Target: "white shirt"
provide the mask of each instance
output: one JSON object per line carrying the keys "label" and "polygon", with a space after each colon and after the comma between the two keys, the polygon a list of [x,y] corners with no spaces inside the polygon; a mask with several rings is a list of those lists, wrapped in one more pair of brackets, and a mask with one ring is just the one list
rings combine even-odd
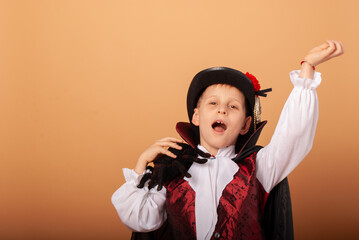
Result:
{"label": "white shirt", "polygon": [[[318,100],[316,90],[321,81],[321,75],[318,71],[314,73],[314,79],[305,79],[299,78],[300,70],[290,72],[290,77],[294,87],[284,106],[276,128],[269,144],[258,152],[256,160],[256,177],[260,181],[266,192],[269,192],[281,181],[301,162],[311,149],[313,143],[318,117]],[[233,175],[238,171],[238,166],[231,160],[235,155],[233,145],[219,150],[216,156],[204,164],[193,163],[189,170],[192,178],[184,178],[196,193],[195,207],[197,239],[211,239],[217,220],[217,208],[222,192],[227,184],[233,179]],[[134,231],[145,232],[156,230],[163,224],[167,217],[165,208],[166,192],[164,188],[160,191],[154,189],[148,190],[147,186],[141,189],[136,187],[142,176],[129,169],[123,169],[126,181],[112,196],[112,202],[124,224]],[[205,151],[204,147],[198,146],[201,150]]]}
{"label": "white shirt", "polygon": [[[234,174],[239,170],[238,166],[232,159],[236,157],[234,145],[221,149],[219,149],[217,155],[208,159],[208,160],[205,164],[193,163],[188,171],[192,177],[190,178],[184,178],[195,192],[195,211],[197,239],[210,239],[215,228],[217,220],[217,208],[224,189],[233,179]],[[203,151],[209,153],[204,147],[199,145],[198,148]],[[205,213],[207,214],[200,214]]]}

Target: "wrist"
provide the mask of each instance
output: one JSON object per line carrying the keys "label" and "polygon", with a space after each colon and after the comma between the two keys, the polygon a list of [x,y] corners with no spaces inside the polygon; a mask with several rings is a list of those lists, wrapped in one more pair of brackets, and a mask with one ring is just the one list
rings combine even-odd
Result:
{"label": "wrist", "polygon": [[304,62],[301,66],[301,70],[299,76],[301,78],[306,78],[313,79],[314,75],[314,71],[312,66],[308,63]]}
{"label": "wrist", "polygon": [[303,60],[302,62],[301,60],[301,64],[303,67],[303,64],[308,66],[312,68],[314,70],[315,70],[315,66],[312,62],[307,60]]}
{"label": "wrist", "polygon": [[144,160],[139,159],[136,164],[135,168],[134,169],[135,172],[140,175],[143,174],[147,167],[147,161],[142,161]]}

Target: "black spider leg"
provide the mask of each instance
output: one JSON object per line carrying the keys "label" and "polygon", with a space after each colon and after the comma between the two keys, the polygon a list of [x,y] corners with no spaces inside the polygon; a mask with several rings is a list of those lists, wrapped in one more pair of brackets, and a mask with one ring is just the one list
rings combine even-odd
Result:
{"label": "black spider leg", "polygon": [[207,153],[204,152],[197,148],[195,150],[197,154],[201,156],[202,157],[206,158],[210,158],[211,156],[211,154]]}
{"label": "black spider leg", "polygon": [[148,184],[148,188],[150,189],[154,187],[158,184],[159,185],[157,189],[160,190],[162,189],[162,186],[159,181],[156,180],[163,176],[164,169],[165,168],[161,166],[163,164],[159,164],[160,166],[156,167],[156,165],[153,173],[151,179]]}
{"label": "black spider leg", "polygon": [[187,169],[178,161],[176,160],[173,162],[173,166],[178,168],[179,172],[184,176],[188,178],[189,178],[192,176],[188,173]]}
{"label": "black spider leg", "polygon": [[183,160],[187,163],[191,163],[195,162],[201,164],[203,164],[207,162],[207,159],[205,158],[199,158],[198,159],[197,154],[195,155],[183,155]]}
{"label": "black spider leg", "polygon": [[156,178],[152,179],[149,184],[150,186],[151,184],[151,188],[155,187],[158,183],[157,190],[160,191],[162,189],[163,185],[163,176],[165,171],[165,167],[159,167],[158,171],[157,169],[158,174],[157,174]]}
{"label": "black spider leg", "polygon": [[146,173],[142,178],[140,181],[140,183],[136,186],[139,188],[143,188],[147,180],[151,179],[152,173]]}
{"label": "black spider leg", "polygon": [[151,179],[153,170],[153,167],[149,166],[148,165],[146,169],[150,170],[151,171],[145,174],[144,175],[140,181],[140,183],[136,186],[139,188],[143,188],[147,180]]}
{"label": "black spider leg", "polygon": [[194,158],[193,161],[197,163],[202,164],[206,163],[208,160],[209,159],[203,158]]}

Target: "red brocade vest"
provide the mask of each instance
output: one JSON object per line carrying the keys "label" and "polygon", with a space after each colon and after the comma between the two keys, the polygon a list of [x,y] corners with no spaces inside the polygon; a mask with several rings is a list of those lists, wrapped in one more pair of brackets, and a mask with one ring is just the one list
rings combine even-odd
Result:
{"label": "red brocade vest", "polygon": [[[230,183],[225,188],[222,193],[217,210],[218,219],[213,233],[211,239],[263,239],[263,233],[262,226],[264,206],[268,195],[264,190],[262,186],[256,177],[255,161],[256,157],[256,152],[238,162],[239,169]],[[174,180],[167,185],[166,209],[173,239],[196,239],[195,204],[195,193],[186,180],[182,178]]]}

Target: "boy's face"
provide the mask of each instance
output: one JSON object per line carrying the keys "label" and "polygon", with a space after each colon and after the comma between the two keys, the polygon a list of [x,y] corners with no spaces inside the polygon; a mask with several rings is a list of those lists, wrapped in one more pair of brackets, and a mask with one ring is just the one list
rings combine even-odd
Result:
{"label": "boy's face", "polygon": [[200,136],[200,144],[208,150],[211,154],[216,155],[219,149],[235,144],[239,135],[242,135],[248,132],[251,121],[251,117],[246,115],[245,97],[238,89],[230,85],[216,84],[208,87],[203,93],[200,98],[192,118],[192,122],[195,126],[199,126]]}

